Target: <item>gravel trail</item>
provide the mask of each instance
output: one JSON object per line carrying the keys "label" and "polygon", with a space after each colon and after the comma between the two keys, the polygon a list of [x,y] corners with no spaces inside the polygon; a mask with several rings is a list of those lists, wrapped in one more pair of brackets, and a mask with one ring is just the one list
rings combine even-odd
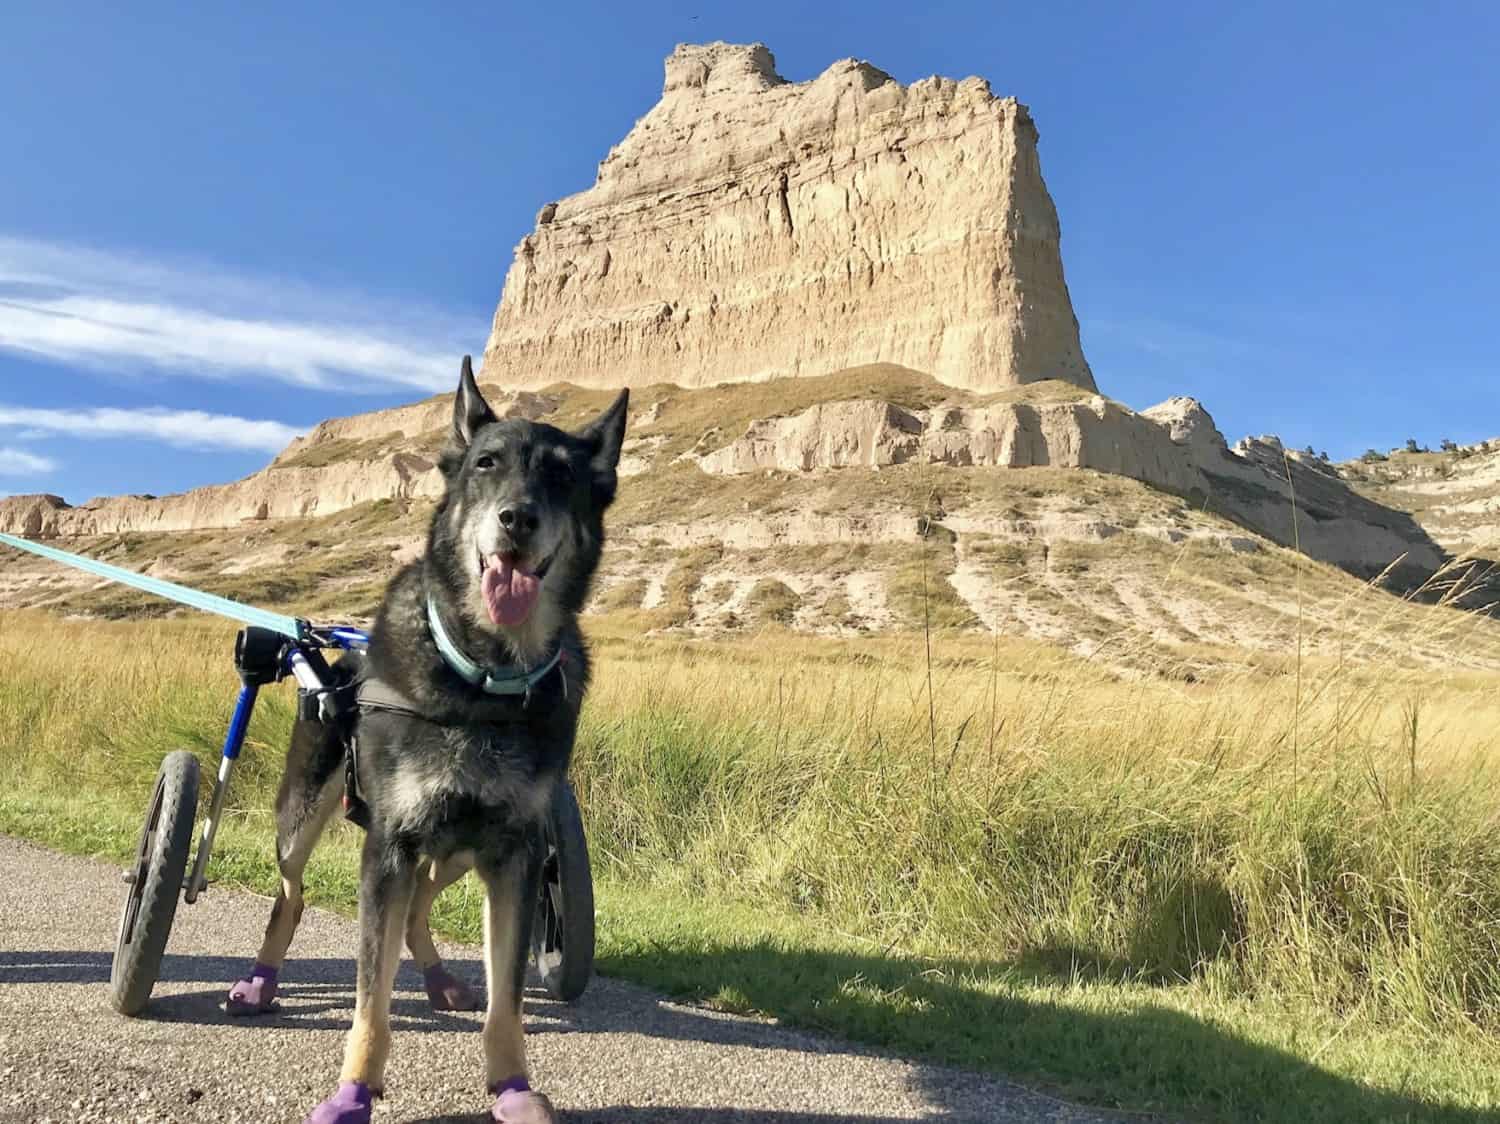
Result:
{"label": "gravel trail", "polygon": [[[253,955],[268,913],[268,900],[248,893],[212,888],[195,906],[180,906],[154,999],[139,1019],[124,1019],[107,1006],[106,991],[122,887],[118,867],[100,861],[64,856],[0,836],[0,1121],[284,1121],[294,1123],[333,1089],[353,1001],[353,922],[309,908],[287,964],[280,1012],[257,1020],[229,1020],[222,1011],[223,993]],[[1088,1124],[1119,1118],[1069,1106],[995,1078],[909,1061],[765,1021],[727,1016],[670,1001],[639,987],[597,977],[577,1005],[566,1006],[529,991],[525,1016],[535,1086],[549,1093],[569,1124],[616,1122],[623,1124],[842,1124],[920,1119]],[[486,1120],[478,1015],[432,1013],[415,971],[407,961],[398,980],[394,1006],[395,1037],[385,1099],[377,1103],[376,1122]],[[482,963],[475,947],[447,946],[450,966],[473,983],[482,983]]]}

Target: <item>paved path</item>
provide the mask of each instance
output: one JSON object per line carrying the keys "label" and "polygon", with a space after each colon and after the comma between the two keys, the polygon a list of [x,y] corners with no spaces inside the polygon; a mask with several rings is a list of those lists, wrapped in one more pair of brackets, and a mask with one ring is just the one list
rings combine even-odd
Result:
{"label": "paved path", "polygon": [[[223,992],[255,951],[269,902],[249,893],[212,889],[197,905],[180,907],[159,984],[143,1017],[126,1020],[107,1007],[106,990],[122,886],[111,864],[59,855],[0,836],[0,1121],[296,1121],[333,1088],[352,1005],[354,926],[350,920],[308,909],[289,960],[280,1013],[253,1021],[228,1020],[221,1008]],[[642,988],[598,978],[575,1007],[528,994],[526,1015],[534,1084],[551,1095],[568,1123],[841,1124],[921,1119],[1092,1124],[1115,1118],[1068,1106],[993,1078],[911,1062],[759,1020],[731,1017],[668,1001]],[[397,983],[393,1056],[375,1122],[484,1120],[478,1016],[431,1013],[409,962]],[[445,948],[454,969],[473,982],[483,980],[476,948]]]}

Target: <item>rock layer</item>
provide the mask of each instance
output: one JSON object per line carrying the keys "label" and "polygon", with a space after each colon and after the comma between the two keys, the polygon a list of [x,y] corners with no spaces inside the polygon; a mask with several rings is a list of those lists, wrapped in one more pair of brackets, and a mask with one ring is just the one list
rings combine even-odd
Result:
{"label": "rock layer", "polygon": [[[1230,449],[1206,410],[1192,398],[1177,398],[1139,414],[1111,400],[1067,387],[1041,387],[986,400],[959,393],[926,409],[912,409],[874,397],[823,401],[792,415],[751,421],[740,437],[723,438],[715,427],[682,457],[713,476],[771,471],[798,474],[879,469],[915,461],[981,470],[1039,467],[1088,469],[1132,478],[1179,496],[1278,542],[1368,578],[1395,564],[1404,583],[1416,582],[1441,564],[1444,554],[1411,516],[1358,495],[1329,466],[1284,450],[1275,438],[1247,438]],[[441,396],[411,406],[325,422],[295,442],[266,468],[240,481],[165,497],[118,496],[71,507],[54,495],[0,499],[0,530],[35,537],[66,537],[135,532],[172,532],[227,528],[254,521],[326,516],[372,500],[436,498],[443,490],[435,459],[451,415],[451,397]],[[551,417],[562,398],[487,387],[490,402],[501,416]],[[664,466],[674,454],[662,455],[669,431],[631,438],[621,472],[630,476]],[[678,397],[656,404],[664,419],[692,410],[686,399],[705,392],[671,392]],[[713,533],[727,543],[736,537],[722,528]]]}
{"label": "rock layer", "polygon": [[1340,466],[1340,473],[1351,485],[1377,502],[1412,513],[1443,547],[1458,557],[1500,558],[1500,438],[1465,446],[1452,446],[1447,452],[1414,454],[1394,450],[1385,459],[1351,462]]}
{"label": "rock layer", "polygon": [[609,387],[667,382],[688,386],[826,373],[866,363],[891,362],[927,372],[947,384],[984,391],[1050,378],[1094,389],[1063,275],[1057,214],[1041,175],[1035,127],[1025,105],[993,96],[985,80],[930,78],[905,87],[868,63],[843,59],[812,81],[792,85],[779,76],[765,46],[680,46],[667,60],[663,97],[601,163],[594,188],[547,205],[516,251],[485,351],[485,375],[516,388],[560,382]]}
{"label": "rock layer", "polygon": [[1179,397],[1140,413],[1097,395],[1074,401],[943,404],[928,410],[907,410],[886,401],[862,400],[823,403],[795,415],[754,422],[743,436],[694,460],[707,473],[739,474],[761,470],[802,472],[855,467],[878,468],[915,461],[956,466],[1019,468],[1044,466],[1088,469],[1122,475],[1186,497],[1274,541],[1368,578],[1393,567],[1407,583],[1418,581],[1442,564],[1443,552],[1410,516],[1369,500],[1350,489],[1330,467],[1284,449],[1276,438],[1246,438],[1231,449],[1205,409],[1195,399]]}

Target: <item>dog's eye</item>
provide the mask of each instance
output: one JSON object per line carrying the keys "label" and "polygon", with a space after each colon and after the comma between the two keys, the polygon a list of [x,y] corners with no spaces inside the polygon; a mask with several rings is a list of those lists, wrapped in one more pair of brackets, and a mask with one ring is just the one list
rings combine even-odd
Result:
{"label": "dog's eye", "polygon": [[488,454],[484,454],[476,458],[475,465],[476,469],[489,469],[494,467],[495,463],[494,457]]}

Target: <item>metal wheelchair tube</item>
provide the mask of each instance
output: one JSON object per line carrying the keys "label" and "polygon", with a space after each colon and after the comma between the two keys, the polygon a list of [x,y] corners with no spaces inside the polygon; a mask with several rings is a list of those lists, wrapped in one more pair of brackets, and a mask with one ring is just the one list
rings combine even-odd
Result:
{"label": "metal wheelchair tube", "polygon": [[297,649],[293,649],[287,659],[293,676],[301,689],[313,693],[324,691],[325,687],[305,655]]}
{"label": "metal wheelchair tube", "polygon": [[209,812],[204,823],[193,867],[184,887],[184,901],[189,904],[195,903],[198,894],[207,886],[206,869],[226,798],[229,779],[239,755],[258,694],[258,685],[248,682],[242,686],[226,736]]}

